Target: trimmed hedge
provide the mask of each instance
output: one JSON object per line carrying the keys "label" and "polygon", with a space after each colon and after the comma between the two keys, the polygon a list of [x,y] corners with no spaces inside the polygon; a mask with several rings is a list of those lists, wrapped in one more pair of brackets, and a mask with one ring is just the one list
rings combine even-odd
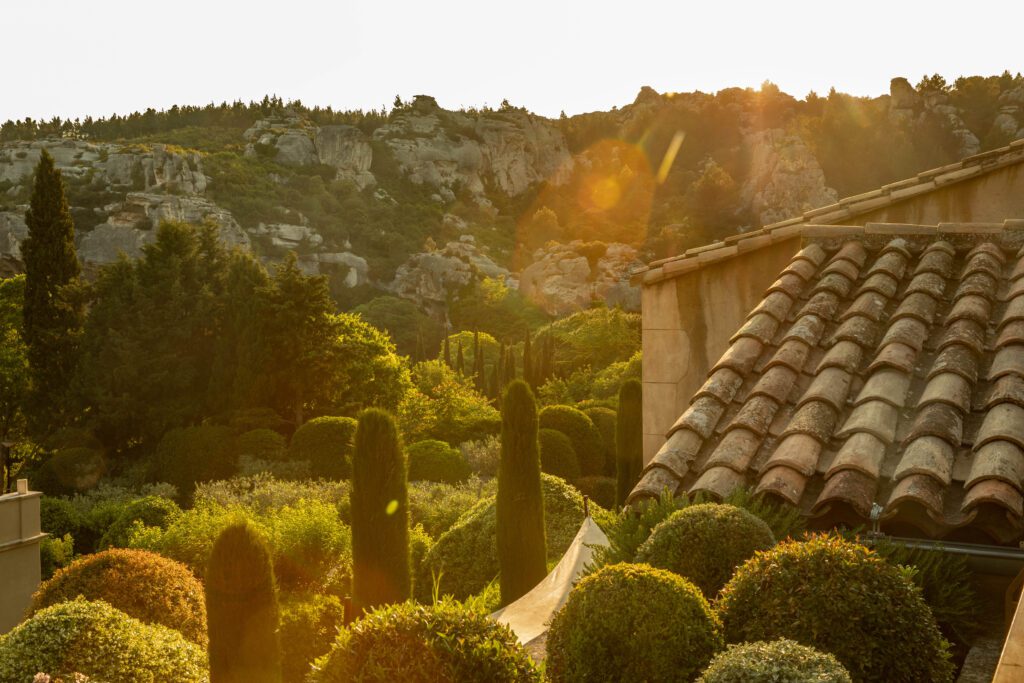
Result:
{"label": "trimmed hedge", "polygon": [[311,474],[315,477],[346,479],[350,477],[354,438],[357,424],[356,420],[346,417],[322,416],[311,420],[303,424],[295,431],[288,448],[288,459],[309,461]]}
{"label": "trimmed hedge", "polygon": [[344,623],[344,606],[338,596],[313,594],[309,599],[292,600],[281,604],[280,636],[282,651],[282,679],[287,682],[302,682],[311,671],[314,661],[328,652]]}
{"label": "trimmed hedge", "polygon": [[[457,599],[462,600],[483,590],[499,573],[496,540],[496,519],[495,496],[482,500],[465,513],[453,527],[439,537],[424,559],[421,576],[416,580],[416,598],[429,603],[435,575],[440,577],[439,586],[440,595],[451,595]],[[544,503],[545,536],[548,562],[557,561],[569,547],[584,519],[582,495],[574,488],[557,477],[541,474],[541,480]],[[608,513],[596,505],[591,505],[591,513],[599,522],[605,520]]]}
{"label": "trimmed hedge", "polygon": [[547,675],[553,683],[584,681],[690,681],[723,645],[720,624],[703,595],[693,584],[673,573],[644,565],[617,564],[605,567],[579,581],[565,604],[553,617],[547,639]]}
{"label": "trimmed hedge", "polygon": [[233,435],[230,427],[202,425],[174,429],[167,431],[157,446],[149,465],[149,477],[151,481],[167,482],[174,485],[182,498],[189,498],[198,482],[228,478],[236,472],[237,455],[233,449]]}
{"label": "trimmed hedge", "polygon": [[98,542],[98,548],[102,550],[112,547],[128,547],[129,534],[134,523],[138,521],[146,526],[164,528],[172,518],[181,512],[180,508],[172,500],[158,496],[145,496],[126,505]]}
{"label": "trimmed hedge", "polygon": [[581,474],[587,476],[604,474],[605,466],[605,449],[600,432],[588,416],[581,411],[566,405],[546,406],[539,414],[540,427],[560,431],[569,438],[579,460]]}
{"label": "trimmed hedge", "polygon": [[205,647],[207,641],[205,604],[202,585],[185,565],[151,552],[140,550],[112,549],[83,557],[55,573],[51,579],[43,583],[33,596],[29,611],[30,616],[50,606],[82,596],[87,600],[101,600],[143,623],[161,625],[178,631],[189,640]]}
{"label": "trimmed hedge", "polygon": [[286,443],[284,437],[269,428],[257,428],[243,433],[235,437],[233,449],[238,456],[248,456],[257,460],[274,461],[283,459],[286,449]]}
{"label": "trimmed hedge", "polygon": [[375,682],[432,683],[447,681],[464,683],[541,682],[541,675],[525,650],[508,627],[452,602],[443,602],[433,606],[425,606],[407,602],[372,611],[340,634],[329,654],[317,662],[318,671],[309,679],[314,683],[347,683],[351,681]]}
{"label": "trimmed hedge", "polygon": [[614,477],[604,476],[590,476],[578,478],[574,483],[577,489],[584,495],[588,497],[599,505],[610,510],[615,510],[615,503],[617,482]]}
{"label": "trimmed hedge", "polygon": [[787,639],[780,639],[772,642],[761,641],[729,646],[727,650],[716,655],[700,677],[697,683],[852,683],[849,673],[835,657]]}
{"label": "trimmed hedge", "polygon": [[635,560],[677,573],[696,584],[708,599],[713,599],[733,574],[734,570],[757,551],[771,548],[775,542],[771,531],[767,524],[749,512],[731,505],[709,503],[689,506],[674,513],[654,527],[650,536],[639,548]]}
{"label": "trimmed hedge", "polygon": [[722,591],[716,605],[723,623],[727,640],[734,643],[788,638],[832,654],[848,669],[854,681],[940,682],[953,680],[948,647],[919,591],[901,569],[889,565],[865,547],[830,536],[816,536],[804,542],[785,542],[768,551],[759,553],[742,565]]}
{"label": "trimmed hedge", "polygon": [[543,472],[559,477],[570,483],[580,477],[580,467],[578,459],[569,438],[559,431],[545,428],[539,430],[539,435],[541,467]]}
{"label": "trimmed hedge", "polygon": [[0,636],[0,681],[31,682],[37,672],[46,672],[55,677],[68,677],[77,672],[101,681],[145,681],[153,683],[207,683],[208,677],[205,650],[184,638],[180,633],[164,626],[144,624],[101,601],[89,601],[80,598],[43,609],[5,635]]}
{"label": "trimmed hedge", "polygon": [[603,476],[614,477],[616,472],[616,450],[615,433],[617,418],[616,410],[602,406],[594,406],[581,409],[587,417],[591,419],[600,434],[604,448],[605,462]]}
{"label": "trimmed hedge", "polygon": [[459,450],[440,440],[423,440],[406,447],[409,468],[408,475],[409,481],[429,481],[441,483],[457,484],[466,481],[471,473],[470,467]]}

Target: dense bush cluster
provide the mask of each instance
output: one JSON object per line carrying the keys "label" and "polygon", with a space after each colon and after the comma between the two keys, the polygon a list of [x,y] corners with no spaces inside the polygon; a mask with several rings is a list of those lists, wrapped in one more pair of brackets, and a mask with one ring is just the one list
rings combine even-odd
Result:
{"label": "dense bush cluster", "polygon": [[151,681],[155,683],[207,683],[206,650],[185,639],[179,632],[163,626],[144,624],[103,602],[77,599],[45,608],[0,638],[0,681],[31,682],[37,672],[46,672],[54,676],[68,677],[76,671],[99,681]]}
{"label": "dense bush cluster", "polygon": [[618,564],[605,567],[581,580],[573,590],[564,606],[553,617],[547,639],[547,673],[553,683],[576,681],[614,681],[691,680],[723,645],[720,623],[700,591],[689,582],[675,574],[643,565]]}
{"label": "dense bush cluster", "polygon": [[548,474],[559,477],[569,482],[573,482],[580,477],[580,465],[570,439],[561,432],[554,429],[539,429],[540,454],[542,471]]}
{"label": "dense bush cluster", "polygon": [[282,673],[284,682],[303,681],[317,658],[327,653],[344,624],[344,607],[338,596],[315,594],[308,598],[294,598],[281,604],[280,638],[283,658]]}
{"label": "dense bush cluster", "polygon": [[539,418],[541,428],[552,429],[560,432],[568,438],[578,458],[581,475],[600,475],[605,473],[605,447],[600,433],[592,421],[581,411],[570,406],[546,406],[540,413]]}
{"label": "dense bush cluster", "polygon": [[459,450],[442,441],[436,440],[425,440],[410,445],[407,449],[409,465],[408,477],[410,481],[420,481],[424,480],[441,483],[457,484],[463,482],[469,478],[471,472],[468,464]]}
{"label": "dense bush cluster", "polygon": [[786,639],[781,639],[771,642],[757,642],[732,645],[714,657],[699,679],[697,683],[851,683],[850,675],[834,656]]}
{"label": "dense bush cluster", "polygon": [[356,422],[353,418],[325,416],[307,421],[296,430],[288,447],[288,457],[293,460],[310,462],[311,475],[329,478],[349,478],[351,469],[351,455],[356,426]]}
{"label": "dense bush cluster", "polygon": [[768,551],[758,554],[741,566],[722,591],[716,606],[721,617],[727,640],[732,643],[788,638],[835,655],[855,680],[918,681],[938,682],[951,680],[952,672],[947,645],[919,591],[900,569],[889,565],[862,546],[833,537],[819,536],[804,542],[785,542]]}
{"label": "dense bush cluster", "polygon": [[456,681],[468,683],[539,683],[541,676],[529,656],[510,630],[481,614],[467,610],[455,603],[443,602],[433,606],[405,603],[373,611],[341,632],[330,653],[317,663],[317,673],[310,679],[316,683],[344,683],[350,681],[386,683],[399,680],[411,683],[434,683],[438,681]]}
{"label": "dense bush cluster", "polygon": [[127,503],[100,539],[97,548],[102,549],[113,547],[126,547],[129,540],[129,533],[134,525],[139,524],[152,527],[165,528],[171,519],[182,511],[174,501],[164,497],[149,495]]}

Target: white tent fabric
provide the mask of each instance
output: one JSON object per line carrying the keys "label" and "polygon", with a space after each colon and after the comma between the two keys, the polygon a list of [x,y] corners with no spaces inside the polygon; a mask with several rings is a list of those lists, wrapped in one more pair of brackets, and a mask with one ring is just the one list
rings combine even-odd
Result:
{"label": "white tent fabric", "polygon": [[516,635],[520,643],[525,645],[547,631],[549,621],[556,611],[565,603],[574,584],[592,558],[593,547],[609,545],[608,538],[589,515],[584,521],[572,543],[555,568],[536,586],[529,592],[514,602],[490,615],[492,619],[508,625]]}

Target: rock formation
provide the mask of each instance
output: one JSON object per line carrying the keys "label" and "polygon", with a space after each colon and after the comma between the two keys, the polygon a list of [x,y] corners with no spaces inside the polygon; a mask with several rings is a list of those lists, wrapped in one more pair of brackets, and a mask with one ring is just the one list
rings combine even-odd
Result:
{"label": "rock formation", "polygon": [[750,151],[750,164],[748,177],[740,192],[759,224],[765,225],[786,219],[814,208],[834,203],[837,199],[836,191],[827,186],[824,174],[816,158],[800,137],[777,128],[748,133],[745,137],[746,146]]}
{"label": "rock formation", "polygon": [[596,301],[603,301],[609,306],[618,306],[634,312],[640,310],[640,290],[629,282],[631,270],[642,266],[635,249],[625,244],[615,243],[605,245],[598,243],[587,243],[577,240],[566,244],[550,243],[534,253],[532,263],[520,273],[519,287],[523,295],[551,315],[565,315],[588,307]]}

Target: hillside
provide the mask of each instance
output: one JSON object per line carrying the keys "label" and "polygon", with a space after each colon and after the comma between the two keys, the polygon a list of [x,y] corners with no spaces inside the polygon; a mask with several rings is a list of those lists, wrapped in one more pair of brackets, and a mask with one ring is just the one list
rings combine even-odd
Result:
{"label": "hillside", "polygon": [[215,222],[224,241],[251,249],[267,262],[296,250],[303,270],[327,275],[338,304],[349,309],[385,293],[400,296],[440,320],[452,314],[453,302],[480,295],[479,283],[490,280],[520,293],[550,315],[562,315],[600,300],[630,308],[638,307],[638,295],[628,284],[628,271],[642,261],[777,220],[1024,136],[1024,78],[1009,75],[962,78],[950,85],[933,76],[913,86],[904,78],[893,79],[888,97],[858,98],[834,92],[797,99],[766,83],[761,89],[663,95],[644,87],[634,102],[615,110],[550,120],[504,103],[498,110],[447,111],[426,95],[381,112],[336,112],[268,98],[259,103],[183,108],[86,121],[8,122],[0,126],[0,274],[18,271],[30,174],[43,147],[50,151],[65,175],[76,224],[80,256],[89,269],[115,261],[119,252],[137,257],[162,219]]}

